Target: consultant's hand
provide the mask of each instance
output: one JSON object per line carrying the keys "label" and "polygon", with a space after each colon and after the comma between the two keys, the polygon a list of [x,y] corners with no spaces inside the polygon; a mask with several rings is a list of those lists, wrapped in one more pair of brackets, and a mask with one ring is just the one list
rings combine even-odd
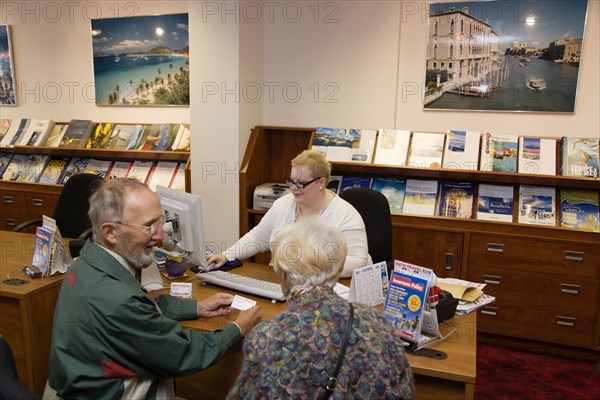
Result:
{"label": "consultant's hand", "polygon": [[234,296],[229,294],[223,293],[218,293],[202,301],[198,301],[198,313],[199,317],[212,317],[217,316],[226,315],[230,314],[232,310],[231,305],[233,301]]}
{"label": "consultant's hand", "polygon": [[261,319],[261,312],[259,306],[254,306],[250,308],[239,312],[238,317],[235,322],[239,325],[242,330],[242,334],[243,336],[247,335],[254,326],[256,326]]}
{"label": "consultant's hand", "polygon": [[220,267],[228,261],[227,257],[223,254],[221,253],[212,253],[207,255],[207,262],[211,270],[220,268]]}

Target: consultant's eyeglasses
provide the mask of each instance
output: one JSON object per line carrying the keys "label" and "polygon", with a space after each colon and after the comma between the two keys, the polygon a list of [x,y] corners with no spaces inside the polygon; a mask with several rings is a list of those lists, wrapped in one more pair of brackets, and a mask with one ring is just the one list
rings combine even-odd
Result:
{"label": "consultant's eyeglasses", "polygon": [[141,229],[145,233],[150,235],[154,235],[157,231],[159,226],[163,225],[165,221],[165,217],[161,215],[161,217],[150,225],[143,225],[123,222],[119,221],[113,222],[121,225],[137,227]]}
{"label": "consultant's eyeglasses", "polygon": [[289,185],[290,186],[294,185],[295,186],[299,189],[302,189],[314,182],[322,178],[323,177],[318,177],[306,182],[299,181],[295,181],[290,178],[287,179],[285,183]]}

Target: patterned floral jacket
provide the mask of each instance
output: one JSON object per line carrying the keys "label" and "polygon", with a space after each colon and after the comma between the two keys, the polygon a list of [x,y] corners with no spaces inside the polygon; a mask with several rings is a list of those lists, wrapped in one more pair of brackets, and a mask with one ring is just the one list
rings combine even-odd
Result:
{"label": "patterned floral jacket", "polygon": [[[307,290],[289,299],[286,311],[274,318],[262,322],[249,333],[244,342],[244,361],[241,373],[229,394],[229,399],[316,399],[335,368],[345,333],[349,316],[349,304],[330,288],[320,287]],[[412,399],[414,395],[413,375],[405,355],[403,346],[392,325],[378,312],[371,307],[355,304],[354,323],[345,356],[338,378],[338,385],[330,399]]]}

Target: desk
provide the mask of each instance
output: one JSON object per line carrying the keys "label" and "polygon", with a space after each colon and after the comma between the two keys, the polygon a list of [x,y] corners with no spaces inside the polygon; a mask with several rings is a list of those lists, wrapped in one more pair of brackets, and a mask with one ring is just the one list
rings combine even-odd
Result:
{"label": "desk", "polygon": [[[38,396],[42,395],[48,375],[49,357],[54,311],[62,280],[63,274],[33,280],[29,283],[21,286],[16,286],[0,283],[0,335],[7,340],[10,345],[14,355],[20,380],[25,387]],[[31,265],[34,240],[34,235],[25,233],[17,233],[5,231],[0,231],[0,280],[4,280],[9,273],[13,278],[27,278],[21,271],[24,265]]]}
{"label": "desk", "polygon": [[[473,399],[476,370],[476,314],[472,313],[465,316],[455,316],[449,323],[457,329],[446,341],[434,347],[448,355],[447,359],[439,360],[408,354],[408,358],[415,377],[417,399]],[[241,369],[243,358],[242,344],[238,343],[224,358],[215,365],[203,371],[176,380],[176,392],[178,396],[190,399],[223,399],[234,383]],[[181,322],[182,327],[208,331],[214,330],[236,319],[237,311],[227,316]],[[242,268],[230,272],[241,273],[247,276],[268,281],[276,282],[276,276],[270,267],[261,264],[245,263]],[[263,319],[270,318],[285,310],[285,303],[273,303],[263,298],[245,294],[244,296],[257,301],[261,308]],[[200,300],[218,292],[237,293],[217,286],[193,284],[193,297]],[[444,334],[452,330],[448,325],[442,324],[441,329]],[[340,282],[349,285],[349,279]]]}

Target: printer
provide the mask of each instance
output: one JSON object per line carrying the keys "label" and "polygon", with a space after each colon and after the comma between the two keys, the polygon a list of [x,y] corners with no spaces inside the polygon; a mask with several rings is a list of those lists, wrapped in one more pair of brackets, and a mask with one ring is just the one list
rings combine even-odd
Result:
{"label": "printer", "polygon": [[283,183],[266,183],[260,185],[256,187],[254,191],[253,204],[253,209],[264,210],[268,210],[272,205],[274,201],[288,193],[291,193],[291,190],[287,184]]}

